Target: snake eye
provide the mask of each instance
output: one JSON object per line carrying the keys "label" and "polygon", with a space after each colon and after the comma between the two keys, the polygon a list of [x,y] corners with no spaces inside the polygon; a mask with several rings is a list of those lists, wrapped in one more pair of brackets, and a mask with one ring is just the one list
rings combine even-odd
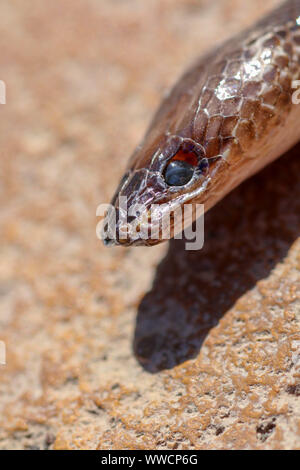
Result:
{"label": "snake eye", "polygon": [[170,186],[183,186],[187,184],[192,178],[196,167],[198,163],[198,159],[196,154],[188,147],[187,149],[180,148],[177,152],[169,162],[165,170],[164,175],[166,183]]}
{"label": "snake eye", "polygon": [[166,169],[164,174],[166,183],[170,186],[182,186],[186,184],[190,181],[193,176],[195,167],[189,163],[182,160],[174,160],[169,163]]}

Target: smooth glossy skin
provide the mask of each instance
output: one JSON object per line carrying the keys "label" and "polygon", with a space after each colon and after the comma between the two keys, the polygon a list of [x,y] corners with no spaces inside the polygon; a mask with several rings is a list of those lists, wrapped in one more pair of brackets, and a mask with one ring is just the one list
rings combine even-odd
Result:
{"label": "smooth glossy skin", "polygon": [[[300,0],[289,0],[253,26],[199,59],[180,79],[160,106],[144,139],[134,153],[113,201],[117,211],[122,212],[118,204],[118,196],[127,196],[127,211],[135,204],[142,204],[147,208],[133,221],[141,226],[157,224],[164,215],[164,210],[158,212],[156,221],[152,218],[150,224],[147,217],[150,205],[167,203],[168,209],[180,207],[185,203],[203,203],[206,211],[244,180],[258,171],[286,151],[300,139],[300,104],[293,104],[292,97],[295,91],[293,81],[300,80]],[[163,241],[159,236],[156,241],[131,234],[131,222],[125,226],[129,237],[120,240],[119,234],[124,228],[120,217],[117,224],[117,231],[115,236],[108,233],[106,243],[128,245],[136,244],[151,245]],[[180,185],[168,184],[168,165],[180,166],[179,161],[185,161],[194,168],[193,175]],[[174,176],[172,183],[179,183]]]}

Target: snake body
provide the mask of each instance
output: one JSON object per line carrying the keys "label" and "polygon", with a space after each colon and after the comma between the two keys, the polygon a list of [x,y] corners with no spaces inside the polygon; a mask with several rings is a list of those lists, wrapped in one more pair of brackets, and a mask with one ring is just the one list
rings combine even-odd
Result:
{"label": "snake body", "polygon": [[[138,234],[143,232],[131,231],[132,222],[140,228],[158,223],[163,218],[165,209],[158,211],[149,221],[150,205],[155,204],[163,208],[174,209],[188,203],[203,204],[206,212],[235,187],[285,152],[300,139],[300,104],[294,103],[296,81],[300,79],[300,0],[288,0],[253,26],[209,52],[198,60],[182,76],[161,104],[142,142],[135,151],[129,162],[128,168],[113,199],[112,203],[118,215],[115,234],[108,230],[111,214],[107,215],[106,242],[125,245],[138,244],[151,245],[163,240],[158,236],[156,240]],[[124,222],[123,216],[127,214],[130,208],[139,203],[144,209]],[[120,206],[119,196],[127,197],[126,210]],[[119,237],[122,230],[127,232],[127,238]],[[191,175],[190,179],[186,178],[186,167]],[[183,179],[179,180],[176,171],[183,175]]]}

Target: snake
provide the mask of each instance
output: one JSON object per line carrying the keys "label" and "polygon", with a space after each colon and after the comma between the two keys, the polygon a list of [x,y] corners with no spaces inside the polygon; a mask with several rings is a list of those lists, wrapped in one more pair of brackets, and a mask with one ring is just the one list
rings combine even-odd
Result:
{"label": "snake", "polygon": [[[300,0],[288,0],[261,18],[255,24],[219,45],[199,58],[186,70],[163,100],[154,116],[142,141],[131,157],[104,219],[103,238],[105,245],[120,245],[124,246],[139,245],[151,246],[164,241],[160,230],[151,238],[151,228],[158,227],[167,215],[181,209],[185,204],[203,204],[205,213],[237,186],[287,151],[300,140]],[[173,235],[182,229],[182,225],[177,229],[178,219],[169,217]],[[185,224],[194,222],[195,210]]]}

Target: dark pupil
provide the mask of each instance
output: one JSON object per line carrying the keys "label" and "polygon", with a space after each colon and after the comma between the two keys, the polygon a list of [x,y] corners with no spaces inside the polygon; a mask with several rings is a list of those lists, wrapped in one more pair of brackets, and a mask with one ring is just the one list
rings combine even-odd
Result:
{"label": "dark pupil", "polygon": [[194,166],[184,161],[180,160],[175,160],[170,162],[166,169],[165,174],[165,179],[166,183],[170,186],[182,186],[188,183],[191,179],[193,175],[194,171]]}

